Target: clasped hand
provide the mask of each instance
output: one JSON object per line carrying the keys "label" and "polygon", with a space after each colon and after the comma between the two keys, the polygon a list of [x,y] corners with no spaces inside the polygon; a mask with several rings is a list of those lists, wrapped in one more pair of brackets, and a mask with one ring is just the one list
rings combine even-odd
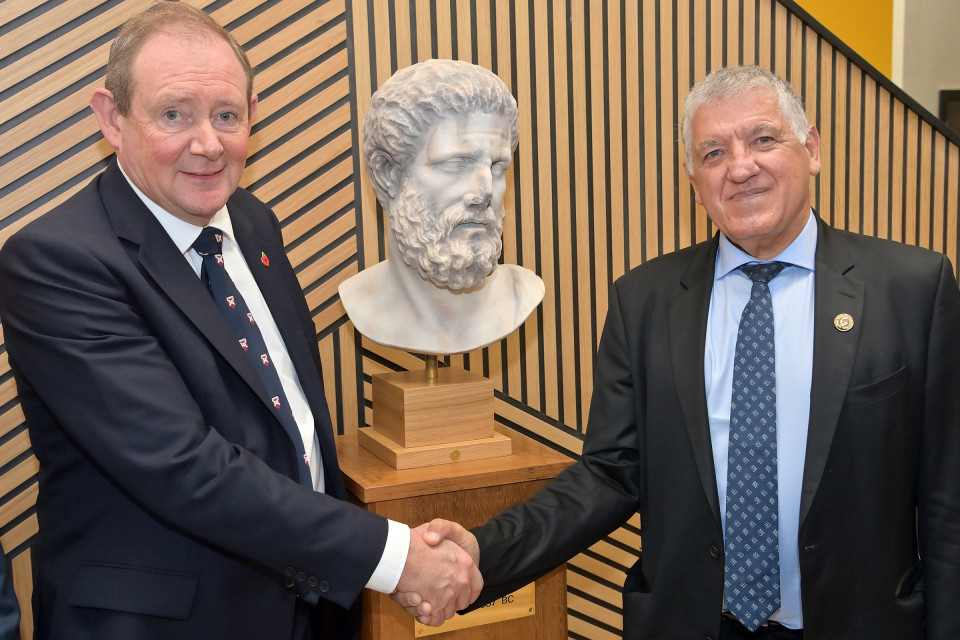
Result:
{"label": "clasped hand", "polygon": [[479,548],[476,538],[459,524],[446,520],[436,519],[411,530],[409,550],[404,568],[396,590],[390,597],[424,625],[438,626],[474,601],[478,596],[484,583],[477,567],[479,559]]}

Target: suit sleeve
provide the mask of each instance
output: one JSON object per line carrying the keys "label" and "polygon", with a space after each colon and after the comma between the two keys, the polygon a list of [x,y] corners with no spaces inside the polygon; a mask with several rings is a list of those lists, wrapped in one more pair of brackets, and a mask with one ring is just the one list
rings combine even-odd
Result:
{"label": "suit sleeve", "polygon": [[925,394],[924,431],[921,452],[918,504],[918,527],[920,552],[924,568],[925,595],[924,636],[928,640],[944,640],[960,638],[960,514],[960,423],[960,294],[950,261],[944,257],[941,267],[928,348]]}
{"label": "suit sleeve", "polygon": [[[131,292],[130,265],[119,242],[107,250],[87,238],[40,230],[17,234],[6,243],[0,259],[0,303],[7,346],[26,412],[51,418],[38,438],[49,438],[44,449],[69,457],[74,449],[93,465],[146,511],[169,527],[280,574],[291,565],[320,578],[321,585],[297,585],[302,598],[314,605],[321,596],[347,608],[356,599],[380,558],[387,535],[387,521],[333,497],[300,486],[221,433],[232,425],[207,425],[195,398],[220,392],[219,364],[210,350],[195,353],[196,368],[211,372],[209,385],[190,389],[167,352],[177,348],[177,336],[158,332],[146,303]],[[253,420],[238,413],[238,420]]]}
{"label": "suit sleeve", "polygon": [[17,640],[20,636],[19,630],[20,614],[19,604],[14,590],[12,573],[10,563],[0,547],[0,640]]}
{"label": "suit sleeve", "polygon": [[583,453],[580,459],[529,500],[508,509],[474,531],[480,544],[480,569],[484,579],[484,590],[474,607],[480,606],[527,584],[548,572],[623,524],[638,509],[640,465],[638,418],[641,413],[639,391],[634,379],[636,345],[629,344],[617,288],[611,288],[609,309],[598,352],[595,383]]}

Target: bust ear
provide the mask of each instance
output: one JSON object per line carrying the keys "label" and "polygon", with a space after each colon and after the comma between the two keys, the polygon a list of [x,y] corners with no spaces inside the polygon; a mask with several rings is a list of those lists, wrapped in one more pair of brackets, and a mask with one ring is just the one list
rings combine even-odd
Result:
{"label": "bust ear", "polygon": [[385,151],[375,151],[368,161],[368,166],[370,178],[374,182],[378,192],[385,194],[392,200],[396,198],[399,192],[401,180],[400,172],[390,156]]}

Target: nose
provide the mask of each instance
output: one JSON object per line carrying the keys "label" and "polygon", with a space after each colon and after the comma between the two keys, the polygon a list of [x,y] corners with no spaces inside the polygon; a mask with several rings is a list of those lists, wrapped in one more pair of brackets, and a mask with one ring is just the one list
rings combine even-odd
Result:
{"label": "nose", "polygon": [[728,171],[729,179],[735,182],[745,182],[758,173],[758,166],[755,158],[752,152],[748,149],[743,149],[735,152],[731,155]]}
{"label": "nose", "polygon": [[472,176],[467,190],[464,195],[464,204],[469,207],[484,208],[488,207],[492,198],[492,174],[490,166],[479,164],[475,170]]}
{"label": "nose", "polygon": [[213,125],[207,121],[201,121],[195,128],[193,138],[190,145],[190,152],[194,155],[203,156],[209,159],[213,160],[218,158],[222,155],[224,150],[217,131]]}

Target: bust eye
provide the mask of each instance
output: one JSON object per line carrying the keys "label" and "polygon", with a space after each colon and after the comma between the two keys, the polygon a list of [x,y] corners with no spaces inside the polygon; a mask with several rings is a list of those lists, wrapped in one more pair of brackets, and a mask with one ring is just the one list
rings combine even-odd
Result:
{"label": "bust eye", "polygon": [[491,172],[493,176],[499,177],[504,175],[509,167],[509,163],[503,162],[495,162],[491,167]]}
{"label": "bust eye", "polygon": [[467,166],[468,159],[458,157],[445,160],[437,165],[440,170],[449,173],[458,173]]}

